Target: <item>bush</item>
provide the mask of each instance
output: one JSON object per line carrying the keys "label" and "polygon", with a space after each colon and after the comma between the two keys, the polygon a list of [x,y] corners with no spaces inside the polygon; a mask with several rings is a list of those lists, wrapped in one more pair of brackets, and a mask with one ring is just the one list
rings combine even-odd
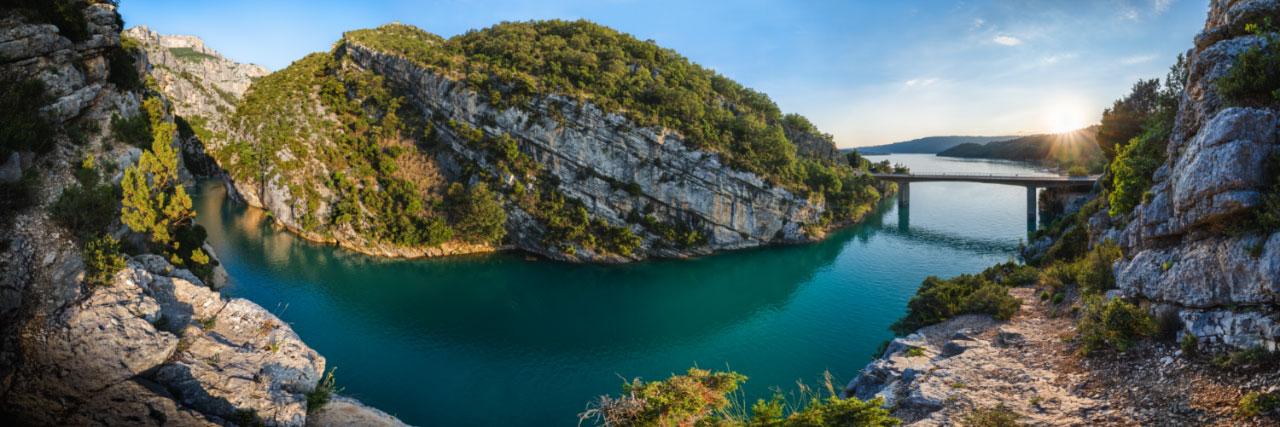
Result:
{"label": "bush", "polygon": [[40,109],[48,100],[43,81],[36,79],[13,81],[0,79],[0,162],[7,161],[12,153],[21,151],[48,152],[53,146],[54,129],[49,119]]}
{"label": "bush", "polygon": [[487,184],[481,182],[471,186],[470,191],[465,191],[461,183],[453,183],[448,190],[446,201],[451,207],[451,215],[454,220],[453,227],[463,239],[475,243],[495,243],[501,240],[506,233],[504,226],[507,216],[496,196],[489,189]]}
{"label": "bush", "polygon": [[1079,165],[1069,167],[1068,172],[1068,177],[1086,177],[1090,174],[1086,167]]}
{"label": "bush", "polygon": [[961,421],[961,425],[968,427],[1019,427],[1018,419],[1026,417],[1007,408],[1002,403],[993,408],[983,409],[976,409],[969,413],[965,414]]}
{"label": "bush", "polygon": [[1086,295],[1084,299],[1084,306],[1077,324],[1077,334],[1076,339],[1082,346],[1079,353],[1086,355],[1098,350],[1109,349],[1124,351],[1132,347],[1137,340],[1151,337],[1155,331],[1155,322],[1151,315],[1141,308],[1117,298],[1105,303],[1101,295]]}
{"label": "bush", "polygon": [[108,58],[108,62],[109,68],[107,80],[122,89],[131,91],[136,90],[140,90],[145,87],[142,78],[139,76],[132,52],[122,48],[111,48]]}
{"label": "bush", "polygon": [[1102,293],[1116,287],[1116,283],[1112,267],[1113,263],[1121,256],[1121,251],[1113,242],[1107,240],[1096,245],[1094,249],[1086,254],[1085,258],[1075,261],[1080,265],[1076,269],[1075,280],[1083,293]]}
{"label": "bush", "polygon": [[1280,362],[1280,352],[1271,352],[1259,346],[1255,346],[1248,349],[1230,353],[1221,354],[1215,357],[1212,361],[1213,364],[1221,368],[1225,369],[1266,367]]}
{"label": "bush", "polygon": [[128,118],[123,118],[118,115],[113,114],[110,123],[110,129],[112,137],[118,141],[136,147],[144,149],[148,148],[152,141],[151,119],[145,109],[138,114]]}
{"label": "bush", "polygon": [[1255,416],[1265,414],[1277,408],[1280,408],[1280,395],[1270,393],[1250,392],[1241,399],[1238,406],[1237,412],[1240,416],[1245,417]]}
{"label": "bush", "polygon": [[81,184],[66,188],[49,208],[50,213],[56,223],[65,228],[82,241],[103,232],[115,220],[119,198],[114,188],[108,184],[99,184],[98,172],[91,168],[82,168],[81,171],[87,171],[92,174],[84,174]]}
{"label": "bush", "polygon": [[908,313],[889,328],[899,335],[907,335],[922,327],[942,322],[961,314],[982,313],[991,315],[998,320],[1007,320],[1016,313],[1021,303],[1018,299],[1008,294],[1006,288],[991,282],[981,275],[963,275],[944,280],[934,276],[927,277],[916,294],[908,301]]}
{"label": "bush", "polygon": [[313,392],[306,394],[306,403],[307,401],[306,412],[309,414],[324,407],[332,399],[332,395],[341,392],[342,388],[337,388],[334,378],[334,373],[336,367],[330,369],[323,379],[317,385]]}
{"label": "bush", "polygon": [[1230,105],[1273,105],[1280,100],[1280,34],[1272,30],[1269,16],[1262,25],[1248,23],[1246,30],[1266,39],[1262,46],[1253,46],[1239,54],[1232,65],[1223,76],[1216,81],[1219,93]]}
{"label": "bush", "polygon": [[1040,262],[1046,266],[1056,261],[1071,261],[1088,252],[1089,234],[1087,225],[1071,225],[1054,243],[1045,253]]}
{"label": "bush", "polygon": [[113,236],[101,236],[86,243],[82,254],[86,267],[86,282],[91,286],[99,286],[109,284],[116,273],[125,268],[126,262],[121,254],[119,242]]}

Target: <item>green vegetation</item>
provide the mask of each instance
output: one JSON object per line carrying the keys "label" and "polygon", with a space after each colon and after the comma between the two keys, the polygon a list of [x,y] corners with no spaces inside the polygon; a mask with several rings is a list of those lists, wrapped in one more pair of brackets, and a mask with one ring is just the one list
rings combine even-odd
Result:
{"label": "green vegetation", "polygon": [[1129,213],[1141,202],[1153,183],[1152,175],[1165,159],[1165,148],[1172,130],[1177,107],[1187,78],[1187,66],[1181,54],[1176,64],[1172,67],[1162,87],[1157,79],[1139,82],[1129,96],[1122,101],[1142,106],[1133,114],[1112,112],[1110,117],[1104,111],[1103,130],[1107,130],[1107,120],[1117,121],[1112,137],[1118,138],[1130,135],[1133,121],[1140,122],[1139,131],[1126,142],[1115,142],[1114,147],[1116,155],[1110,165],[1111,183],[1108,197],[1111,216],[1117,216]]}
{"label": "green vegetation", "polygon": [[898,425],[900,421],[889,416],[889,411],[880,408],[884,401],[879,398],[864,402],[856,398],[838,399],[829,374],[824,376],[827,396],[802,384],[798,393],[792,393],[792,400],[779,393],[769,400],[760,399],[750,407],[750,415],[742,402],[732,398],[746,377],[734,372],[715,372],[692,368],[686,374],[672,376],[665,381],[645,382],[638,379],[624,383],[622,397],[603,396],[589,403],[586,411],[579,415],[581,421],[591,420],[605,426],[712,426],[809,427],[842,426],[873,427]]}
{"label": "green vegetation", "polygon": [[1026,417],[1000,404],[992,408],[976,409],[969,413],[965,414],[961,421],[961,425],[967,427],[1016,427],[1020,426],[1018,420]]}
{"label": "green vegetation", "polygon": [[1007,293],[1009,287],[1030,285],[1035,279],[1035,269],[1010,262],[991,267],[976,276],[966,274],[944,280],[934,276],[926,278],[916,294],[908,301],[908,313],[889,328],[897,334],[905,336],[922,327],[942,322],[961,314],[986,313],[998,320],[1009,320],[1017,311],[1022,302]]}
{"label": "green vegetation", "polygon": [[126,263],[121,253],[120,243],[108,234],[89,241],[85,244],[82,254],[86,267],[85,281],[91,286],[99,286],[109,284],[112,278],[116,273],[125,268]]}
{"label": "green vegetation", "polygon": [[97,234],[105,232],[108,226],[115,220],[116,206],[120,198],[118,192],[109,184],[100,183],[101,177],[94,165],[92,156],[86,156],[76,173],[79,184],[64,189],[57,200],[50,206],[49,211],[55,222],[65,228],[82,241],[87,241]]}
{"label": "green vegetation", "polygon": [[58,28],[60,34],[74,41],[84,41],[90,38],[88,23],[82,11],[90,4],[95,2],[86,2],[63,0],[12,0],[7,2],[6,6],[15,8],[22,15],[34,23],[47,23],[52,24]]}
{"label": "green vegetation", "polygon": [[185,47],[179,47],[175,48],[168,48],[171,54],[180,60],[190,62],[199,62],[207,60],[217,60],[215,56],[194,50],[193,48]]}
{"label": "green vegetation", "polygon": [[1083,166],[1079,165],[1069,167],[1068,172],[1068,177],[1085,177],[1089,175],[1090,171]]}
{"label": "green vegetation", "polygon": [[1256,416],[1268,413],[1280,407],[1280,396],[1272,393],[1258,392],[1250,392],[1243,397],[1240,401],[1237,410],[1238,415],[1244,417]]}
{"label": "green vegetation", "polygon": [[229,420],[234,425],[242,427],[257,427],[266,425],[260,417],[256,410],[250,409],[240,409],[235,411]]}
{"label": "green vegetation", "polygon": [[1077,333],[1076,340],[1082,345],[1079,351],[1083,356],[1105,348],[1124,351],[1133,346],[1138,339],[1151,337],[1155,332],[1156,325],[1151,315],[1141,308],[1117,298],[1106,301],[1103,296],[1095,294],[1086,294],[1083,298],[1083,308],[1077,323]]}
{"label": "green vegetation", "polygon": [[923,357],[924,353],[922,349],[916,347],[912,347],[914,348],[909,349],[906,354],[907,357]]}
{"label": "green vegetation", "polygon": [[1229,353],[1219,354],[1211,361],[1213,365],[1223,369],[1234,369],[1251,368],[1270,367],[1280,363],[1280,352],[1273,352],[1259,346],[1255,346],[1247,349]]}
{"label": "green vegetation", "polygon": [[307,405],[306,410],[308,414],[320,409],[327,405],[331,399],[333,394],[341,392],[342,388],[337,388],[335,383],[334,374],[336,367],[332,367],[311,393],[306,393],[306,399]]}
{"label": "green vegetation", "polygon": [[13,81],[0,79],[0,161],[7,161],[12,152],[29,151],[44,153],[52,149],[54,129],[48,117],[39,109],[50,101],[43,81],[36,79]]}
{"label": "green vegetation", "polygon": [[486,183],[481,182],[472,186],[468,191],[459,183],[453,183],[446,196],[446,202],[452,209],[452,217],[457,219],[452,227],[467,240],[475,243],[484,242],[499,242],[506,233],[504,226],[507,216],[500,203],[489,189]]}
{"label": "green vegetation", "polygon": [[163,107],[162,101],[157,98],[149,98],[144,104],[139,114],[126,118],[113,114],[110,123],[111,136],[117,141],[146,150],[152,142],[152,130],[153,116],[161,116],[161,111]]}
{"label": "green vegetation", "polygon": [[[580,101],[587,100],[607,111],[621,111],[639,126],[662,126],[677,130],[695,146],[724,153],[733,165],[785,181],[795,163],[795,147],[784,137],[782,114],[769,98],[689,61],[675,52],[589,21],[553,21],[507,22],[446,40],[411,26],[393,24],[344,34],[345,40],[409,58],[423,66],[465,82],[468,87],[486,96],[490,103],[501,106],[523,106],[551,93],[563,93]],[[785,123],[801,124],[796,116]]]}
{"label": "green vegetation", "polygon": [[1225,74],[1216,81],[1218,92],[1227,103],[1233,105],[1247,105],[1274,106],[1280,103],[1280,34],[1273,29],[1270,17],[1266,17],[1262,24],[1254,23],[1246,25],[1246,30],[1264,39],[1265,43],[1253,46],[1240,53]]}

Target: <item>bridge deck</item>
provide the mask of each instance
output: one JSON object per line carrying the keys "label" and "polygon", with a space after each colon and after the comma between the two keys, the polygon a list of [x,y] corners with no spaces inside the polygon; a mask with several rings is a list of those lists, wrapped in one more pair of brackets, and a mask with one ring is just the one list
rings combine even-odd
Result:
{"label": "bridge deck", "polygon": [[939,173],[905,174],[873,173],[871,175],[878,179],[894,182],[932,182],[943,181],[988,183],[1023,186],[1028,187],[1054,187],[1091,185],[1098,180],[1099,174],[1086,177],[1070,177],[1046,175],[1004,174],[995,173],[987,174],[961,173]]}

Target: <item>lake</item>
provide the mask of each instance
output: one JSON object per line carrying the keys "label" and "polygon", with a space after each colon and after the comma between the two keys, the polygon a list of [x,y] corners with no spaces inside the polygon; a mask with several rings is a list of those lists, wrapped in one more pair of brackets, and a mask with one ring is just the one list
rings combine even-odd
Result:
{"label": "lake", "polygon": [[[893,338],[887,327],[903,314],[906,303],[925,277],[973,273],[1011,258],[1027,230],[1024,187],[969,183],[913,183],[909,212],[899,210],[893,198],[885,199],[865,221],[813,244],[733,251],[693,260],[661,260],[621,266],[578,265],[527,259],[520,252],[420,260],[381,259],[307,241],[270,226],[263,211],[230,202],[218,182],[204,182],[195,193],[197,217],[232,278],[226,294],[255,301],[288,322],[306,343],[326,357],[343,392],[416,425],[574,425],[589,398],[618,393],[624,377],[660,380],[693,367],[734,370],[749,377],[743,388],[748,403],[771,395],[770,387],[793,388],[797,379],[813,385],[827,369],[842,386],[866,364],[881,341]],[[866,156],[904,163],[916,172],[1034,173],[1026,164],[916,155]]]}

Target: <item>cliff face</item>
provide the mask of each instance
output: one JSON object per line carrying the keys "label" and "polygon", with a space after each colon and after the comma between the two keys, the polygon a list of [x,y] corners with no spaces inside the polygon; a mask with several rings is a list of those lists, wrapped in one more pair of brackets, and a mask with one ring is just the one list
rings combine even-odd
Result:
{"label": "cliff face", "polygon": [[[118,169],[137,163],[140,151],[119,142],[108,130],[112,116],[129,117],[138,115],[144,88],[117,84],[128,80],[121,76],[146,70],[147,55],[121,55],[120,19],[111,4],[89,4],[83,9],[88,35],[75,42],[54,25],[40,23],[22,12],[0,17],[0,78],[6,82],[41,80],[47,100],[37,98],[52,129],[47,151],[15,150],[0,176],[6,197],[29,190],[29,199],[17,206],[4,199],[5,217],[0,223],[0,374],[0,415],[12,425],[225,425],[251,423],[294,426],[340,422],[353,416],[395,425],[399,420],[344,397],[339,409],[307,415],[307,394],[316,390],[325,368],[325,359],[303,343],[285,322],[251,301],[227,298],[186,270],[175,268],[159,255],[141,254],[127,258],[126,266],[102,285],[89,285],[80,240],[56,222],[51,207],[61,194],[77,185],[73,173],[87,154]],[[118,219],[119,201],[105,233],[127,241],[132,233]],[[121,173],[107,169],[103,181],[119,184]],[[31,185],[28,190],[14,190],[20,185]],[[207,244],[204,251],[217,260]]]}
{"label": "cliff face", "polygon": [[[310,239],[329,242],[374,255],[413,257],[489,251],[501,248],[519,248],[559,260],[616,263],[656,257],[684,257],[775,243],[798,243],[820,238],[830,219],[823,216],[829,205],[820,197],[798,194],[759,175],[731,166],[722,154],[696,146],[670,128],[638,126],[621,113],[604,111],[588,100],[555,93],[545,94],[519,106],[496,106],[463,82],[405,58],[344,38],[327,59],[340,64],[339,76],[370,75],[403,93],[405,106],[397,114],[409,121],[429,122],[430,134],[405,146],[413,159],[398,168],[420,169],[428,177],[415,182],[427,198],[438,197],[450,183],[474,184],[491,176],[489,186],[503,190],[499,197],[507,216],[504,242],[469,242],[456,239],[437,245],[404,245],[358,233],[355,228],[329,222],[345,197],[331,182],[334,174],[351,175],[354,168],[330,160],[336,156],[351,156],[345,138],[323,131],[336,112],[319,100],[330,95],[308,94],[298,99],[303,105],[287,105],[237,115],[242,122],[212,148],[224,168],[237,171],[249,165],[253,173],[233,174],[235,195],[251,205],[272,211],[274,220]],[[522,194],[552,191],[567,200],[581,201],[585,219],[638,237],[638,246],[627,251],[606,250],[599,245],[555,238],[556,221],[541,217],[522,201]],[[845,164],[832,142],[809,132],[785,131],[799,158],[828,165]],[[246,152],[275,137],[261,124],[264,116],[285,117],[293,139],[274,147],[260,170],[249,159],[260,156]],[[532,160],[531,172],[514,170],[492,148],[476,141],[480,137],[514,140],[516,156]],[[286,92],[321,92],[320,88],[303,87]],[[303,67],[319,59],[307,58],[290,67]],[[681,230],[688,239],[678,242],[672,230]],[[292,75],[280,79],[306,80]],[[348,97],[360,89],[347,88]]]}
{"label": "cliff face", "polygon": [[1207,342],[1245,348],[1257,346],[1275,350],[1280,333],[1276,307],[1280,302],[1280,233],[1264,234],[1258,231],[1226,232],[1260,203],[1270,181],[1267,158],[1279,149],[1277,111],[1267,109],[1225,106],[1217,91],[1216,80],[1224,75],[1241,51],[1265,41],[1244,31],[1245,24],[1259,22],[1266,16],[1280,16],[1280,1],[1228,1],[1212,1],[1204,31],[1195,37],[1195,47],[1188,51],[1189,78],[1167,149],[1165,163],[1156,171],[1149,201],[1138,206],[1130,216],[1114,222],[1104,211],[1089,220],[1095,243],[1111,237],[1123,248],[1125,256],[1116,263],[1116,281],[1125,295],[1150,301],[1163,310],[1176,310],[1186,324],[1185,331]]}
{"label": "cliff face", "polygon": [[176,114],[190,119],[200,117],[210,119],[220,118],[233,111],[236,101],[254,81],[270,73],[268,69],[259,65],[238,63],[205,46],[202,40],[194,36],[172,35],[161,35],[144,25],[128,29],[123,34],[139,42],[139,47],[145,51],[148,62],[147,72],[155,78],[160,91],[175,102],[174,109]]}
{"label": "cliff face", "polygon": [[[647,240],[638,256],[672,257],[707,254],[713,251],[757,246],[774,241],[793,242],[806,240],[800,225],[817,222],[823,207],[768,183],[757,175],[736,170],[722,163],[716,154],[690,148],[679,135],[661,128],[632,128],[624,116],[602,112],[593,105],[553,95],[530,111],[514,108],[500,110],[481,100],[475,92],[459,88],[457,82],[419,67],[403,57],[386,54],[349,42],[344,53],[356,64],[403,85],[416,106],[426,111],[441,112],[451,119],[494,134],[517,136],[522,151],[529,154],[560,182],[565,195],[583,200],[591,216],[604,218],[612,224],[624,224],[631,211],[647,212],[662,221],[678,221],[709,232],[707,246],[683,250],[656,244],[660,237],[646,231],[642,235]],[[539,225],[516,220],[508,230],[519,247],[559,258],[560,252],[541,243]],[[486,154],[467,145],[459,135],[445,128],[442,139],[448,143],[451,155],[484,165]],[[616,182],[639,184],[640,191],[628,191],[617,186]],[[551,119],[556,115],[564,117],[564,126]],[[580,259],[589,260],[592,255],[584,254]]]}

